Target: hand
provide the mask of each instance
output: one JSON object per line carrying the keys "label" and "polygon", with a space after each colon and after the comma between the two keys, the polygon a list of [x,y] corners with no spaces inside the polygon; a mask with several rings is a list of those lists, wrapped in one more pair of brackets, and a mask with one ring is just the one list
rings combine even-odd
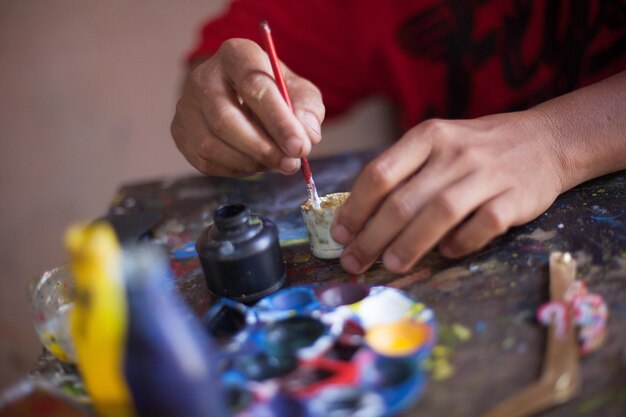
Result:
{"label": "hand", "polygon": [[347,245],[341,257],[342,266],[351,273],[362,273],[382,255],[384,266],[390,271],[398,273],[406,271],[437,243],[442,254],[449,257],[458,257],[479,249],[512,226],[522,224],[540,215],[564,189],[562,176],[554,140],[540,122],[541,117],[537,112],[528,111],[490,116],[472,120],[429,120],[408,131],[401,140],[369,164],[358,177],[349,198],[336,216],[332,231],[334,239]]}
{"label": "hand", "polygon": [[321,141],[320,128],[325,111],[320,92],[312,83],[298,76],[282,64],[283,73],[294,109],[295,116],[289,109],[274,80],[268,56],[255,42],[243,39],[232,39],[223,43],[215,55],[195,68],[188,77],[171,126],[171,132],[177,146],[190,163],[203,173],[224,176],[239,176],[267,170],[276,170],[290,175],[300,168],[300,158],[308,156],[312,145]]}

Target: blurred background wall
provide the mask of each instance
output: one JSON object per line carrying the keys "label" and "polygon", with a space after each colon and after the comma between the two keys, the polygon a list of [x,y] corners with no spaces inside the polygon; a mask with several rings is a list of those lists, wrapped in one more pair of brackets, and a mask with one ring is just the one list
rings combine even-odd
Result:
{"label": "blurred background wall", "polygon": [[[193,43],[202,21],[226,7],[224,0],[187,0],[183,2],[156,0],[112,1],[46,0],[0,0],[0,362],[0,389],[25,376],[41,348],[34,334],[26,294],[27,284],[45,270],[64,262],[63,231],[72,221],[94,218],[104,213],[117,187],[124,182],[190,173],[192,169],[178,152],[170,137],[169,126],[185,70],[183,56]],[[384,142],[391,137],[390,109],[383,103],[374,100],[366,103],[341,120],[323,127],[324,140],[315,151],[315,156],[351,149],[367,148]]]}

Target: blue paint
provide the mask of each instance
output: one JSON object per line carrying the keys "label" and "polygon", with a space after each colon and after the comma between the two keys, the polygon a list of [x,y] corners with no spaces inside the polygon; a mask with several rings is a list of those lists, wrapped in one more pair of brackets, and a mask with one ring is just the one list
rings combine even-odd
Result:
{"label": "blue paint", "polygon": [[181,246],[177,246],[170,251],[171,255],[176,259],[187,259],[198,256],[195,247],[195,242],[190,242]]}
{"label": "blue paint", "polygon": [[476,332],[480,334],[484,333],[487,327],[487,325],[485,321],[478,321],[475,326],[475,328]]}
{"label": "blue paint", "polygon": [[625,228],[626,225],[620,220],[617,219],[625,215],[626,215],[626,210],[623,210],[621,213],[613,216],[605,216],[591,215],[591,219],[607,223],[611,228]]}
{"label": "blue paint", "polygon": [[277,224],[279,231],[279,238],[281,242],[299,240],[307,240],[307,232],[303,224],[301,227],[279,222]]}
{"label": "blue paint", "polygon": [[280,310],[291,310],[302,309],[306,307],[310,304],[317,301],[313,292],[310,288],[302,286],[303,287],[289,288],[276,294],[270,298],[273,308]]}

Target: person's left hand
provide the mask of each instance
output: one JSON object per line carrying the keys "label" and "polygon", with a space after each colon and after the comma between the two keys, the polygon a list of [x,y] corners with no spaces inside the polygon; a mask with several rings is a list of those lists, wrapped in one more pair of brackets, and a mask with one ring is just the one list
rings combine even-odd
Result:
{"label": "person's left hand", "polygon": [[367,165],[357,179],[350,196],[338,213],[332,231],[335,240],[348,245],[341,256],[342,266],[351,273],[362,273],[381,256],[385,267],[390,271],[398,273],[407,271],[429,250],[437,244],[443,256],[458,257],[479,249],[512,226],[528,222],[542,213],[564,189],[564,169],[560,166],[558,141],[551,135],[541,114],[530,110],[524,112],[501,114],[470,120],[429,120],[418,125],[406,133],[400,141]]}

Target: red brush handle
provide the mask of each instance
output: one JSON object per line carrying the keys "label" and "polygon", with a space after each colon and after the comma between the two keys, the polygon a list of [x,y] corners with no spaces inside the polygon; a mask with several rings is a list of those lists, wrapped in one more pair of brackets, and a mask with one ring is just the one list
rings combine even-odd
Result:
{"label": "red brush handle", "polygon": [[293,109],[284,78],[280,67],[278,58],[268,22],[264,20],[261,22],[260,27],[261,36],[264,44],[264,48],[269,57],[272,68],[277,85],[290,110],[293,112]]}
{"label": "red brush handle", "polygon": [[[274,75],[275,80],[280,91],[289,108],[293,114],[293,109],[284,78],[281,71],[278,58],[268,22],[264,20],[260,24],[260,29],[261,37],[263,41],[265,50],[268,54]],[[307,158],[301,158],[301,170],[304,178],[307,183],[308,184],[312,183],[312,175]]]}

